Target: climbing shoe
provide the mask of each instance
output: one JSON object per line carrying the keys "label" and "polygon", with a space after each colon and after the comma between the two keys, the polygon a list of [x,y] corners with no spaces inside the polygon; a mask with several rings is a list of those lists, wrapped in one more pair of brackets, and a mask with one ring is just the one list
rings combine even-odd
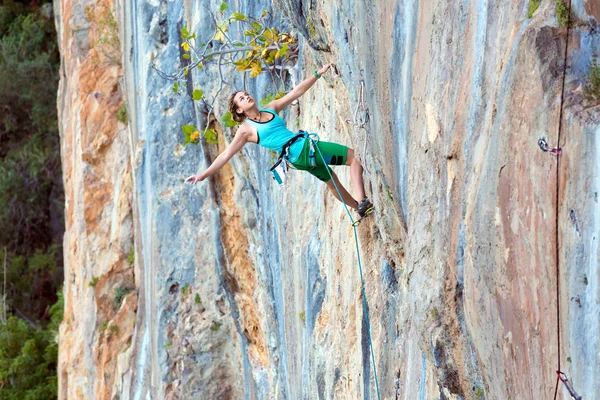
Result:
{"label": "climbing shoe", "polygon": [[373,204],[371,202],[368,197],[366,197],[359,203],[358,208],[358,213],[361,219],[373,212],[374,208]]}

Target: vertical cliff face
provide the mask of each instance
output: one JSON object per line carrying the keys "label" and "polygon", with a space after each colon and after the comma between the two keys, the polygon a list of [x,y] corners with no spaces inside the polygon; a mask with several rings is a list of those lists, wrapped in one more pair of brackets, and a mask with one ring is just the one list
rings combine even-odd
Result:
{"label": "vertical cliff face", "polygon": [[[569,30],[560,159],[540,150],[537,139],[558,145],[562,83],[567,30],[557,24],[554,2],[544,1],[529,20],[527,0],[505,3],[482,0],[447,1],[311,2],[262,0],[229,6],[250,15],[271,7],[281,10],[301,36],[301,56],[290,80],[297,83],[325,62],[336,62],[341,75],[328,75],[283,114],[290,128],[317,132],[323,140],[340,142],[354,148],[366,169],[367,190],[378,211],[357,229],[381,398],[415,399],[550,398],[554,394],[558,361],[582,398],[598,398],[600,309],[598,250],[600,171],[600,108],[583,99],[581,86],[600,45],[598,6],[594,1],[572,0],[577,23]],[[184,95],[176,95],[150,64],[170,73],[181,64],[180,28],[188,24],[202,41],[212,33],[212,22],[202,3],[190,2],[61,0],[55,3],[63,63],[59,101],[66,203],[65,268],[65,317],[60,336],[60,398],[376,398],[367,320],[363,310],[358,263],[352,230],[343,207],[310,175],[293,170],[286,188],[276,186],[268,175],[269,153],[250,144],[212,179],[190,188],[182,178],[203,169],[230,143],[235,132],[219,130],[219,145],[182,146],[181,124],[201,123],[206,116]],[[188,82],[213,95],[220,89],[211,72],[193,71]],[[361,81],[370,118],[364,129],[345,121],[353,118],[361,98]],[[249,82],[249,89],[258,99],[266,95],[267,79]],[[349,169],[336,168],[341,181],[349,185]],[[218,116],[226,112],[224,101],[214,110]],[[239,76],[227,78],[241,89]]]}

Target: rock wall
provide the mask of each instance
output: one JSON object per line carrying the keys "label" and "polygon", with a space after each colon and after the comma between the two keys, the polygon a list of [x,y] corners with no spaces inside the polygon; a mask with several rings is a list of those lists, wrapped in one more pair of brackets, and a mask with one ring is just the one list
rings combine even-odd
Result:
{"label": "rock wall", "polygon": [[[340,75],[329,74],[283,114],[290,128],[318,132],[322,139],[352,146],[364,164],[368,191],[378,211],[358,227],[360,258],[368,303],[370,330],[364,312],[354,234],[343,207],[310,175],[293,171],[284,189],[269,178],[270,153],[248,144],[216,177],[193,187],[182,184],[183,177],[202,170],[231,142],[234,131],[219,129],[219,145],[182,146],[181,124],[200,124],[205,116],[186,95],[176,95],[150,64],[170,73],[181,63],[180,28],[189,24],[202,40],[212,33],[212,22],[205,8],[217,9],[221,2],[130,0],[57,0],[55,4],[62,60],[59,108],[66,201],[65,318],[60,331],[59,392],[60,399],[218,398],[247,399],[377,398],[369,341],[371,334],[381,398],[403,399],[536,399],[554,396],[558,363],[583,399],[599,398],[600,354],[599,228],[600,155],[600,107],[583,100],[582,85],[592,58],[600,54],[597,1],[572,0],[577,23],[570,29],[559,159],[539,150],[537,142],[543,136],[551,146],[558,144],[561,96],[567,30],[557,24],[554,2],[543,1],[531,19],[527,18],[529,1],[497,2],[486,0],[436,1],[243,1],[229,4],[230,9],[256,15],[268,7],[283,13],[300,36],[301,54],[290,83],[297,83],[325,62],[336,62]],[[211,72],[192,72],[189,82],[212,95],[220,89]],[[364,129],[348,123],[360,101],[361,81],[370,118]],[[258,78],[247,86],[257,99],[267,94],[268,79]],[[349,185],[349,169],[336,168],[341,181]],[[244,85],[239,77],[229,77],[237,89]],[[215,110],[218,116],[227,111],[223,101]],[[568,398],[565,388],[558,386],[560,398]]]}

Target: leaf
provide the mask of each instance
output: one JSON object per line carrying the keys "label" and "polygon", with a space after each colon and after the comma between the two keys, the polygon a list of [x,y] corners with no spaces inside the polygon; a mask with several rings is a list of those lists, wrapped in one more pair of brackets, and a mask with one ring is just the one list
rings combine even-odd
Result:
{"label": "leaf", "polygon": [[274,37],[273,30],[271,29],[269,29],[264,32],[264,36],[265,36],[267,40],[272,41],[274,41]]}
{"label": "leaf", "polygon": [[178,93],[179,87],[179,83],[177,82],[175,82],[172,89],[174,93]]}
{"label": "leaf", "polygon": [[237,122],[233,120],[231,112],[228,112],[222,116],[221,120],[227,128],[228,127],[233,127],[239,124]]}
{"label": "leaf", "polygon": [[266,9],[262,11],[261,18],[263,18],[268,14],[268,10]]}
{"label": "leaf", "polygon": [[220,6],[219,11],[222,13],[228,9],[228,7],[227,3],[223,2],[222,2]]}
{"label": "leaf", "polygon": [[189,35],[189,33],[187,25],[186,26],[182,28],[181,33],[181,38],[184,39],[188,39]]}
{"label": "leaf", "polygon": [[188,42],[183,42],[181,45],[182,48],[187,52],[191,51],[190,50],[190,46]]}
{"label": "leaf", "polygon": [[288,44],[286,43],[281,47],[277,53],[277,54],[276,58],[280,58],[282,56],[287,52],[288,48]]}
{"label": "leaf", "polygon": [[255,21],[251,23],[251,25],[254,29],[258,31],[262,30],[262,28],[263,28],[261,24]]}
{"label": "leaf", "polygon": [[191,125],[185,125],[181,127],[183,132],[184,133],[186,142],[189,142],[191,136],[196,130],[195,126]]}
{"label": "leaf", "polygon": [[213,40],[222,40],[225,38],[223,33],[228,31],[229,22],[227,21],[223,21],[217,25],[217,28]]}
{"label": "leaf", "polygon": [[199,89],[195,89],[192,94],[192,99],[195,101],[201,100],[203,96],[203,94],[202,90]]}
{"label": "leaf", "polygon": [[231,112],[228,111],[228,112],[224,114],[221,118],[222,123],[223,122],[226,122],[232,120],[232,116]]}
{"label": "leaf", "polygon": [[250,77],[253,78],[257,76],[261,73],[262,69],[260,62],[254,62],[251,70]]}
{"label": "leaf", "polygon": [[243,21],[246,20],[247,16],[238,12],[237,12],[233,14],[232,13],[232,17],[237,20],[239,21]]}
{"label": "leaf", "polygon": [[252,30],[244,30],[243,34],[246,36],[255,36],[258,32],[254,31],[256,30],[250,29]]}
{"label": "leaf", "polygon": [[191,58],[190,54],[183,54],[182,58],[183,57],[185,59],[189,59]]}
{"label": "leaf", "polygon": [[187,65],[184,71],[184,76],[187,76],[189,73],[189,68]]}
{"label": "leaf", "polygon": [[260,106],[263,107],[264,107],[274,99],[274,97],[271,93],[264,98],[260,100]]}
{"label": "leaf", "polygon": [[203,68],[203,64],[201,63],[199,63],[197,67],[199,70]]}
{"label": "leaf", "polygon": [[213,129],[205,129],[203,135],[208,143],[213,144],[218,144],[218,139],[217,132]]}

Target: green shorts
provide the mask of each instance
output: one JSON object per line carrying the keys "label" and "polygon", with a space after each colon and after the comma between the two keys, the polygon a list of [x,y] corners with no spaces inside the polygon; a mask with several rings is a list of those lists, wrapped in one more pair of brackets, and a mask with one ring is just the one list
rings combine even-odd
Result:
{"label": "green shorts", "polygon": [[302,152],[296,161],[291,163],[293,167],[299,170],[305,170],[322,181],[327,183],[331,178],[330,174],[331,170],[327,165],[345,165],[347,155],[348,147],[337,143],[320,141],[317,144],[319,150],[315,149],[315,161],[317,165],[315,167],[311,167],[309,158],[310,150],[310,141],[306,139]]}

